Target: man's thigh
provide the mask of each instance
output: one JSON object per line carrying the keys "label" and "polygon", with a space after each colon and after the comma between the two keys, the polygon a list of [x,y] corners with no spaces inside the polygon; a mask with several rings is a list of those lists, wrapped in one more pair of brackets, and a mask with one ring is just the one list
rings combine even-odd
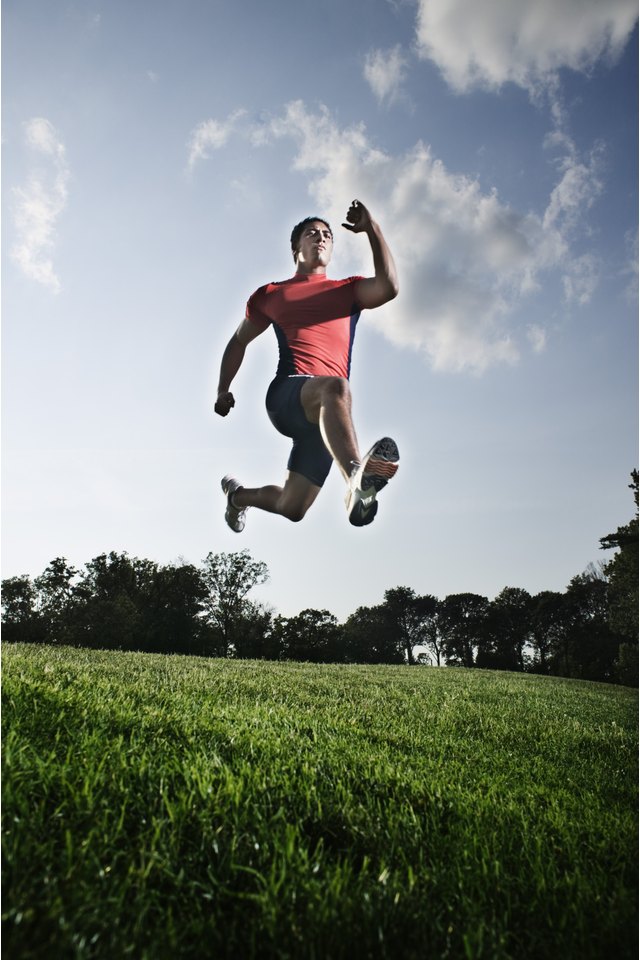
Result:
{"label": "man's thigh", "polygon": [[307,418],[301,399],[302,390],[308,385],[314,383],[315,378],[300,378],[296,377],[272,383],[267,394],[267,411],[271,421],[278,431],[292,439],[293,443],[287,466],[290,472],[300,474],[315,486],[322,487],[329,472],[332,462],[332,456],[326,447],[317,422],[313,422]]}
{"label": "man's thigh", "polygon": [[350,389],[348,381],[342,377],[324,376],[312,377],[304,383],[300,393],[300,401],[306,417],[311,423],[318,424],[320,419],[320,410],[330,397],[350,397]]}

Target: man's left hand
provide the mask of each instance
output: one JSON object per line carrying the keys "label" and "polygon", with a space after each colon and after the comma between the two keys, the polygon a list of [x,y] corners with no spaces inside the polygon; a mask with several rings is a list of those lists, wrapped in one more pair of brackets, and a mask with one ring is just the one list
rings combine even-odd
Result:
{"label": "man's left hand", "polygon": [[219,393],[214,407],[215,412],[222,417],[226,417],[230,411],[235,405],[235,400],[233,394],[229,391],[225,392]]}
{"label": "man's left hand", "polygon": [[352,203],[347,213],[346,218],[347,221],[341,225],[346,229],[355,233],[366,232],[370,227],[372,222],[370,214],[368,210],[359,200],[355,199]]}

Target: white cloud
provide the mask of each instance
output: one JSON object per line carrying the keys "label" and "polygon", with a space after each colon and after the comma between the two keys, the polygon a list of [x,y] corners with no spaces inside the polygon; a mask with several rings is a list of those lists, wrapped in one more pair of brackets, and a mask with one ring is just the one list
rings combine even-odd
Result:
{"label": "white cloud", "polygon": [[377,49],[369,52],[366,57],[364,67],[364,76],[378,100],[382,103],[390,104],[396,101],[400,96],[406,72],[407,61],[399,44],[389,50],[385,51]]}
{"label": "white cloud", "polygon": [[60,289],[60,281],[54,269],[51,253],[55,243],[57,222],[67,203],[69,174],[65,148],[52,124],[44,118],[34,118],[24,124],[25,141],[28,149],[30,172],[25,186],[13,189],[13,214],[16,238],[11,250],[11,256],[26,276],[48,287],[56,294]]}
{"label": "white cloud", "polygon": [[[597,266],[592,257],[572,258],[571,239],[579,230],[580,218],[599,190],[594,158],[582,163],[571,144],[570,156],[559,160],[559,180],[542,215],[514,210],[493,191],[484,192],[476,178],[449,171],[422,141],[403,154],[392,157],[373,147],[362,124],[341,130],[326,107],[314,114],[300,101],[288,104],[283,115],[273,120],[258,139],[265,140],[270,136],[294,138],[296,146],[293,167],[309,176],[311,197],[332,221],[340,222],[352,197],[360,197],[380,220],[398,264],[401,283],[401,296],[383,311],[374,311],[367,319],[396,344],[424,351],[434,369],[481,372],[492,364],[517,361],[523,343],[541,351],[545,340],[542,326],[533,332],[521,329],[518,308],[521,299],[538,288],[542,272],[554,270],[566,275],[565,293],[583,303],[591,293]],[[354,248],[362,253],[361,271],[371,271],[369,246],[344,242],[350,260],[340,258],[340,244],[336,252],[336,270],[351,269]]]}
{"label": "white cloud", "polygon": [[527,330],[527,336],[535,353],[539,353],[543,352],[546,346],[546,332],[544,328],[536,324],[531,324]]}
{"label": "white cloud", "polygon": [[193,130],[187,145],[189,150],[188,161],[188,169],[192,170],[198,161],[210,158],[212,150],[217,150],[224,146],[235,129],[238,120],[244,115],[245,111],[239,110],[230,115],[224,122],[211,119],[202,122]]}
{"label": "white cloud", "polygon": [[[586,157],[580,158],[572,140],[564,133],[558,130],[547,139],[547,145],[559,146],[563,151],[557,163],[560,179],[552,191],[543,219],[544,233],[554,232],[561,237],[567,252],[573,237],[583,229],[585,214],[604,190],[601,174],[603,166],[604,146],[598,142]],[[599,282],[600,262],[592,253],[586,253],[579,256],[564,258],[565,273],[562,278],[565,300],[583,305],[589,303]]]}
{"label": "white cloud", "polygon": [[545,228],[562,222],[566,230],[573,227],[579,221],[585,210],[590,208],[603,189],[603,184],[600,176],[604,149],[601,144],[596,144],[587,158],[582,159],[578,156],[574,144],[565,137],[563,139],[567,144],[567,151],[561,158],[558,164],[562,177],[552,192],[544,220]]}
{"label": "white cloud", "polygon": [[419,54],[437,65],[452,88],[460,92],[479,86],[493,90],[510,81],[532,91],[544,84],[562,67],[588,71],[601,57],[613,62],[621,54],[637,18],[637,0],[490,0],[419,0],[417,27],[417,42]]}
{"label": "white cloud", "polygon": [[591,254],[584,254],[573,259],[567,264],[566,271],[562,278],[566,302],[576,302],[582,306],[591,300],[599,279],[600,265],[597,259]]}

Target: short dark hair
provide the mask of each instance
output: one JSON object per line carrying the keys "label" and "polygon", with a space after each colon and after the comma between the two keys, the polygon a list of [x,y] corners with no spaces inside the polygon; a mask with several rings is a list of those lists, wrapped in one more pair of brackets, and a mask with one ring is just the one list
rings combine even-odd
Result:
{"label": "short dark hair", "polygon": [[333,234],[332,229],[328,221],[321,217],[306,217],[293,228],[290,239],[292,251],[294,255],[296,254],[299,242],[305,227],[314,222],[322,222],[329,230],[333,240]]}

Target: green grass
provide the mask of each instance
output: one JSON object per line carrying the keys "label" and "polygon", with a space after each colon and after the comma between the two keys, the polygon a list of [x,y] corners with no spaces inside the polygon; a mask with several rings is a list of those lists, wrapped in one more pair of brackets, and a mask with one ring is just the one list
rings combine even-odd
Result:
{"label": "green grass", "polygon": [[355,958],[563,958],[636,958],[637,874],[637,691],[604,685],[481,671],[226,661],[27,646],[3,647],[4,819],[4,947],[11,960],[82,958],[157,960],[270,957],[297,960]]}

